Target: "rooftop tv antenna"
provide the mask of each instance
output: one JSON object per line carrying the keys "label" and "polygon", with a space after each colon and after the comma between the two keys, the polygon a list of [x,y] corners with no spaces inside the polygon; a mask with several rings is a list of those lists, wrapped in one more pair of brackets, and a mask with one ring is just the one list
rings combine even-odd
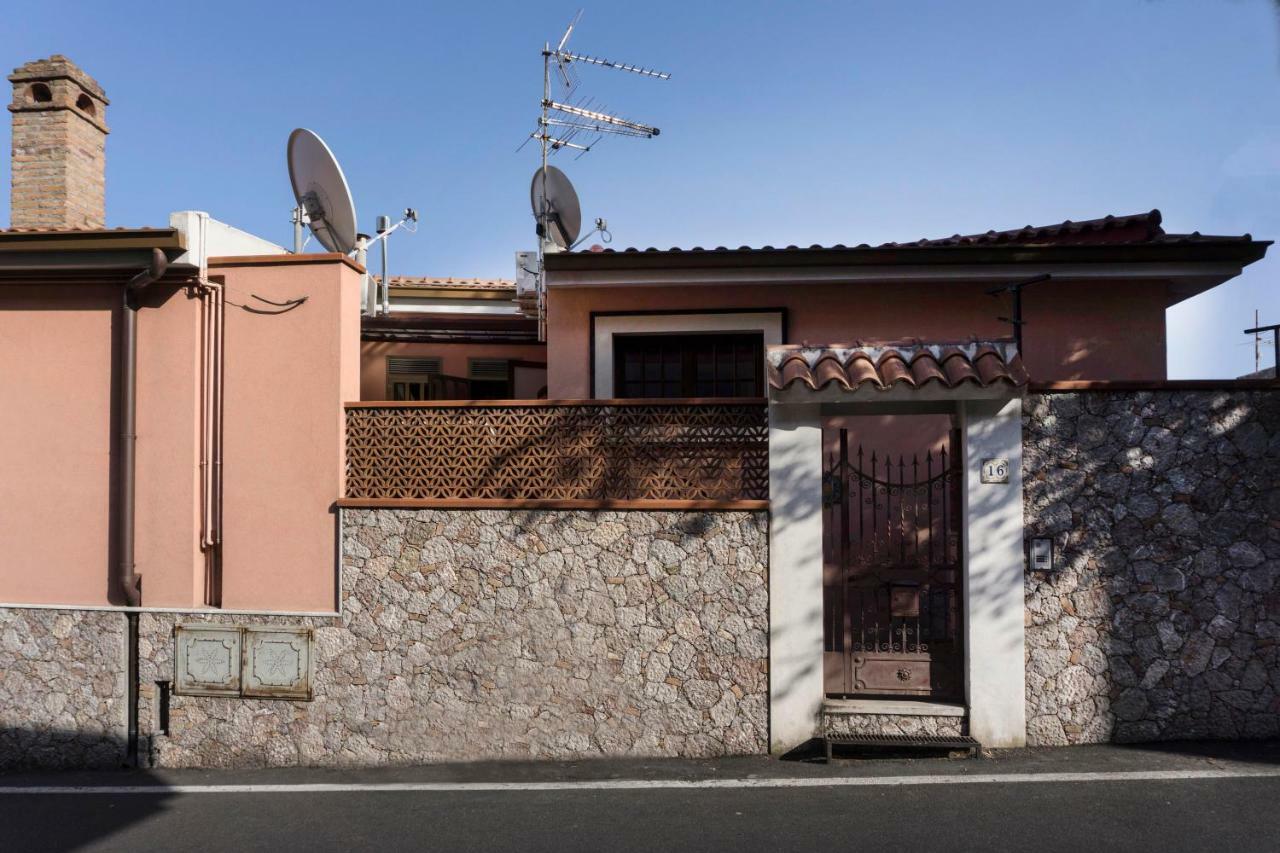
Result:
{"label": "rooftop tv antenna", "polygon": [[297,206],[293,209],[294,253],[301,253],[305,247],[303,224],[307,226],[320,244],[329,251],[354,256],[361,267],[365,266],[367,250],[372,243],[382,242],[382,276],[376,292],[369,277],[365,275],[363,312],[368,314],[387,313],[389,308],[388,237],[402,227],[411,232],[416,231],[417,213],[412,207],[405,210],[400,221],[393,226],[387,216],[377,217],[377,235],[371,242],[366,235],[357,232],[354,202],[343,172],[336,158],[321,137],[309,129],[297,128],[290,135],[287,147],[288,168]]}
{"label": "rooftop tv antenna", "polygon": [[1253,335],[1255,344],[1255,372],[1261,373],[1260,356],[1260,335],[1270,332],[1273,337],[1275,376],[1280,380],[1280,324],[1260,325],[1258,319],[1258,315],[1255,311],[1255,327],[1244,330],[1244,334]]}
{"label": "rooftop tv antenna", "polygon": [[[660,135],[659,128],[622,118],[595,104],[593,99],[576,96],[579,80],[576,69],[580,65],[614,69],[653,79],[668,80],[671,74],[650,68],[574,52],[568,49],[568,43],[582,16],[581,9],[567,27],[554,49],[546,42],[542,51],[544,67],[541,111],[536,130],[528,138],[539,140],[541,165],[533,180],[531,195],[539,238],[537,279],[537,295],[539,339],[545,340],[546,313],[543,269],[545,253],[569,250],[577,244],[581,218],[576,192],[562,171],[548,166],[548,156],[564,149],[576,150],[581,157],[608,135],[650,138]],[[553,97],[552,76],[558,81],[558,95]],[[597,231],[604,232],[604,220],[597,220]]]}

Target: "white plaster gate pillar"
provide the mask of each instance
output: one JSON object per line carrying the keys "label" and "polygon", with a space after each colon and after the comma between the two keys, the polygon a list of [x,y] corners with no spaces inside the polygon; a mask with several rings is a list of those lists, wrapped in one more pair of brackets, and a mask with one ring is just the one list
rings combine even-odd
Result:
{"label": "white plaster gate pillar", "polygon": [[[991,400],[964,400],[960,406],[964,480],[962,489],[965,562],[964,571],[965,665],[969,734],[987,747],[1021,747],[1026,743],[1024,629],[1024,530],[1022,492],[1021,397]],[[1007,462],[1008,482],[982,482],[981,469],[987,459]]]}
{"label": "white plaster gate pillar", "polygon": [[769,534],[770,746],[772,752],[783,752],[813,737],[824,695],[823,655],[822,434],[819,404],[769,405],[770,516]]}
{"label": "white plaster gate pillar", "polygon": [[[963,584],[965,701],[970,735],[989,748],[1025,746],[1025,693],[1021,436],[1021,394],[1027,380],[1019,358],[1006,344],[960,346],[928,345],[838,348],[769,347],[770,535],[770,750],[776,754],[792,749],[819,735],[824,693],[823,653],[822,420],[828,414],[909,414],[939,410],[940,405],[956,413],[961,427],[962,493],[964,559]],[[988,460],[1002,460],[1007,466],[1007,482],[982,482],[982,466]]]}

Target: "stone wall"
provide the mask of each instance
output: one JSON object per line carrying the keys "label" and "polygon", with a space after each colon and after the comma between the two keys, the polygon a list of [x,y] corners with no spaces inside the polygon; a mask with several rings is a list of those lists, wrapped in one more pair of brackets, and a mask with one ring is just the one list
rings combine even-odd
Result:
{"label": "stone wall", "polygon": [[0,608],[0,770],[36,767],[105,769],[122,766],[126,752],[126,617],[121,613],[100,611]]}
{"label": "stone wall", "polygon": [[1028,743],[1041,745],[1196,738],[1274,737],[1280,734],[1280,508],[1280,392],[1175,392],[1031,394],[1024,405],[1024,498],[1029,536],[1052,535],[1059,571],[1026,575],[1026,614]]}
{"label": "stone wall", "polygon": [[311,625],[316,628],[314,700],[310,702],[174,696],[168,735],[156,731],[154,682],[172,679],[173,614],[144,614],[142,621],[142,747],[156,766],[367,765],[492,758],[541,758],[609,755],[702,756],[767,752],[767,512],[344,511],[344,559],[341,620],[182,617],[184,622]]}

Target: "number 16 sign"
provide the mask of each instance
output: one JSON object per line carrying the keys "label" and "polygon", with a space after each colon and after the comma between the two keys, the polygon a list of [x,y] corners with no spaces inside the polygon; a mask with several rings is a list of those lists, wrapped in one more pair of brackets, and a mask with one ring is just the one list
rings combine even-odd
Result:
{"label": "number 16 sign", "polygon": [[981,483],[988,484],[1001,484],[1009,482],[1009,461],[1004,458],[989,458],[982,461],[980,476]]}

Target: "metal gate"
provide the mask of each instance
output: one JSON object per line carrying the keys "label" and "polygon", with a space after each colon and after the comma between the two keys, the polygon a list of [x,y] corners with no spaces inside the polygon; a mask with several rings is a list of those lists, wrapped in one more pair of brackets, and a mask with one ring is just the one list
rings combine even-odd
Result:
{"label": "metal gate", "polygon": [[954,458],[957,441],[953,431],[950,455],[945,447],[938,453],[893,457],[858,448],[850,454],[848,429],[838,429],[838,450],[829,454],[824,467],[824,651],[825,691],[832,696],[908,696],[939,699],[963,698],[963,645],[961,595],[962,546],[959,490],[962,479]]}

